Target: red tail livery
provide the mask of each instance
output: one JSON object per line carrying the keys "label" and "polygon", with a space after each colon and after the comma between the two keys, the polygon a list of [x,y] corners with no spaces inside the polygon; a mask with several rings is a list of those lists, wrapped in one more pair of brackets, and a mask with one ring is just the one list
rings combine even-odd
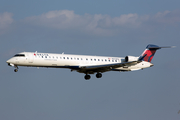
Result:
{"label": "red tail livery", "polygon": [[151,62],[151,61],[155,54],[156,50],[163,48],[171,48],[171,46],[165,47],[160,47],[156,45],[149,44],[146,48],[145,50],[139,58],[139,61],[144,61]]}

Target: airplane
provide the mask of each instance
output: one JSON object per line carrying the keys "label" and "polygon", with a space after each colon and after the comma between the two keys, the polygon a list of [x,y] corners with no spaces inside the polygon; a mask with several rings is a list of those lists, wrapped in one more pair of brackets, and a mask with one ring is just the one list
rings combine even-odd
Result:
{"label": "airplane", "polygon": [[89,80],[91,78],[90,74],[96,74],[97,79],[102,77],[102,73],[110,71],[119,71],[119,72],[123,71],[127,71],[142,70],[142,69],[152,67],[153,65],[151,62],[153,57],[155,54],[156,50],[158,50],[162,48],[171,48],[175,46],[158,47],[160,46],[149,44],[144,51],[139,57],[132,56],[120,57],[115,57],[97,56],[81,55],[63,54],[65,53],[60,54],[46,53],[30,52],[22,52],[14,55],[13,57],[6,61],[7,62],[9,66],[13,66],[15,67],[14,72],[18,72],[18,66],[35,67],[40,68],[38,67],[55,68],[67,68],[72,70],[70,71],[76,71],[80,73],[84,73],[85,74],[84,78],[86,79],[84,80]]}

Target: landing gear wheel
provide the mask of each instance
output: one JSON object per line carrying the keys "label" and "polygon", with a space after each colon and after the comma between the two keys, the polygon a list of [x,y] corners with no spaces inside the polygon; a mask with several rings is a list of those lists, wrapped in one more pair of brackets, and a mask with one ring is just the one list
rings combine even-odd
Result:
{"label": "landing gear wheel", "polygon": [[87,80],[88,80],[92,77],[89,75],[85,75],[84,79],[85,78]]}
{"label": "landing gear wheel", "polygon": [[97,78],[101,78],[102,76],[102,74],[101,73],[97,73],[96,76]]}
{"label": "landing gear wheel", "polygon": [[14,69],[14,72],[17,72],[18,70],[19,69]]}

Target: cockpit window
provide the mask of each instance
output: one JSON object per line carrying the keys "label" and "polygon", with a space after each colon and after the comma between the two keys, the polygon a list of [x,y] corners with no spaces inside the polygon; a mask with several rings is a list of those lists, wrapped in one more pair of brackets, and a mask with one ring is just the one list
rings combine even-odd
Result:
{"label": "cockpit window", "polygon": [[25,57],[25,54],[17,54],[15,55],[13,56],[15,57]]}

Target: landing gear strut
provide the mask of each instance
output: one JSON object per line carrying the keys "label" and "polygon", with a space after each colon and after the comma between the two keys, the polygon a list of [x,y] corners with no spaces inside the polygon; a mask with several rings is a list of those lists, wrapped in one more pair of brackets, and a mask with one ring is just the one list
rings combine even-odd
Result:
{"label": "landing gear strut", "polygon": [[86,74],[84,78],[87,80],[88,80],[92,77],[91,76]]}
{"label": "landing gear strut", "polygon": [[14,72],[17,72],[18,70],[18,66],[15,66]]}
{"label": "landing gear strut", "polygon": [[102,76],[102,74],[101,73],[97,73],[96,76],[97,78],[101,78]]}

